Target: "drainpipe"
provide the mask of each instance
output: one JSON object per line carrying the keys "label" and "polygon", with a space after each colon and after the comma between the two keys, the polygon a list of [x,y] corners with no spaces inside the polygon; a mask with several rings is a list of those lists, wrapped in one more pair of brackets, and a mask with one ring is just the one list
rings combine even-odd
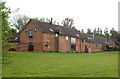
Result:
{"label": "drainpipe", "polygon": [[93,42],[94,40],[94,31],[93,33]]}

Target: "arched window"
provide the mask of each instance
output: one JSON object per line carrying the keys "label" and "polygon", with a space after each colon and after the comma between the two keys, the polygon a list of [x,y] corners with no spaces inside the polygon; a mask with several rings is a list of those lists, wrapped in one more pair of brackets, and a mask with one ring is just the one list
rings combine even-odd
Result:
{"label": "arched window", "polygon": [[26,28],[26,33],[28,30],[28,28]]}
{"label": "arched window", "polygon": [[45,47],[48,47],[48,42],[45,42]]}
{"label": "arched window", "polygon": [[33,30],[29,30],[29,38],[33,38]]}

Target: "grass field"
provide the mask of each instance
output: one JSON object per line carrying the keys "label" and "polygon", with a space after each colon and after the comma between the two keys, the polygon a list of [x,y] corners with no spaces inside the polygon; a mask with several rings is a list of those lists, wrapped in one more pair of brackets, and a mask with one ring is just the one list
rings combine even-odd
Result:
{"label": "grass field", "polygon": [[88,53],[58,53],[40,52],[9,52],[3,53],[3,77],[118,77],[118,52],[107,52],[108,51],[104,52]]}

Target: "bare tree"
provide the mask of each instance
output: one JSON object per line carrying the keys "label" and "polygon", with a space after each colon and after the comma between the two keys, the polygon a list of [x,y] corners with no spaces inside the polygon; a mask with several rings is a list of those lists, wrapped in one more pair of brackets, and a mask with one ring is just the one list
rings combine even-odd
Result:
{"label": "bare tree", "polygon": [[74,28],[76,27],[72,25],[74,25],[74,20],[71,18],[65,18],[61,23],[62,25],[66,27]]}
{"label": "bare tree", "polygon": [[29,17],[28,17],[24,15],[18,15],[14,16],[11,20],[11,21],[13,24],[13,25],[18,31],[19,32],[23,29],[29,20]]}

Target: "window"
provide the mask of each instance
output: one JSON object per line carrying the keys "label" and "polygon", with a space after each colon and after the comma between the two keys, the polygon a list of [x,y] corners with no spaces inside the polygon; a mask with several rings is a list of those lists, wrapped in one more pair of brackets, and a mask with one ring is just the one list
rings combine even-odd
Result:
{"label": "window", "polygon": [[75,34],[78,36],[79,38],[79,34]]}
{"label": "window", "polygon": [[50,28],[50,31],[53,32],[53,29]]}
{"label": "window", "polygon": [[28,28],[26,28],[26,33],[28,30]]}
{"label": "window", "polygon": [[36,33],[37,30],[35,26],[34,30]]}
{"label": "window", "polygon": [[97,43],[96,46],[97,48]]}
{"label": "window", "polygon": [[89,37],[86,38],[89,39]]}
{"label": "window", "polygon": [[18,40],[19,37],[16,37],[15,40]]}
{"label": "window", "polygon": [[76,38],[71,38],[71,43],[76,43]]}
{"label": "window", "polygon": [[92,39],[92,37],[89,38]]}
{"label": "window", "polygon": [[84,42],[84,39],[82,39],[82,42]]}
{"label": "window", "polygon": [[72,51],[76,51],[76,38],[71,38],[71,49]]}
{"label": "window", "polygon": [[66,36],[66,40],[68,40],[68,36]]}
{"label": "window", "polygon": [[56,37],[58,37],[58,34],[55,34]]}
{"label": "window", "polygon": [[72,51],[76,51],[76,44],[71,44],[71,49]]}
{"label": "window", "polygon": [[29,30],[29,38],[33,38],[33,30]]}
{"label": "window", "polygon": [[48,42],[45,42],[45,47],[48,47]]}

